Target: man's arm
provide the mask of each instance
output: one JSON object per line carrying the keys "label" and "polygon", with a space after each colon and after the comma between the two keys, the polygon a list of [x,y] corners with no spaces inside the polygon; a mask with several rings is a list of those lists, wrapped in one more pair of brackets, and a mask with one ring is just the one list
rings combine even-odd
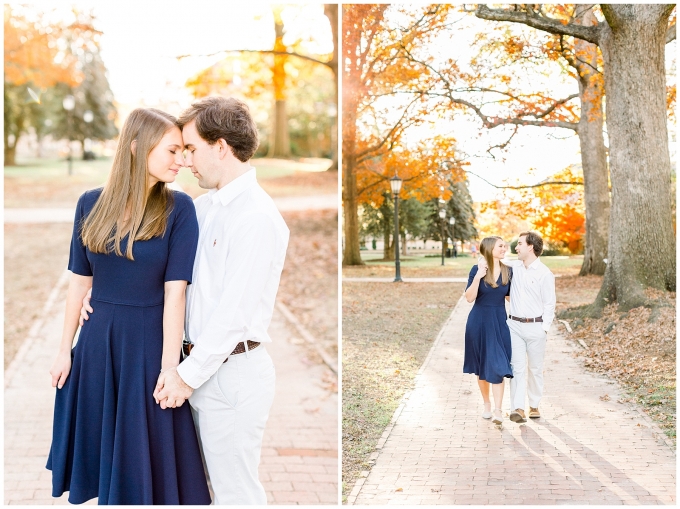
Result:
{"label": "man's arm", "polygon": [[543,305],[543,330],[547,333],[552,322],[555,316],[556,297],[555,290],[555,276],[548,270],[546,275],[544,277],[541,286],[541,298]]}
{"label": "man's arm", "polygon": [[255,313],[269,278],[272,264],[275,263],[277,236],[276,228],[272,218],[262,213],[256,213],[246,218],[233,235],[229,251],[219,303],[199,337],[194,339],[196,344],[191,353],[177,368],[177,373],[188,386],[194,389],[198,388],[216,372],[237,344],[254,336],[251,330],[260,318]]}

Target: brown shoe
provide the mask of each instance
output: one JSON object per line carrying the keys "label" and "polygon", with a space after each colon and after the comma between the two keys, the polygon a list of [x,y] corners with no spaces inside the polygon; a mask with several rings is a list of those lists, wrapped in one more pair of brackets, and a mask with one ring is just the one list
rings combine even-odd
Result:
{"label": "brown shoe", "polygon": [[511,412],[509,416],[510,420],[516,423],[523,423],[527,422],[524,410],[518,408]]}
{"label": "brown shoe", "polygon": [[529,418],[535,419],[536,418],[540,418],[541,416],[538,408],[536,408],[530,407],[529,416]]}

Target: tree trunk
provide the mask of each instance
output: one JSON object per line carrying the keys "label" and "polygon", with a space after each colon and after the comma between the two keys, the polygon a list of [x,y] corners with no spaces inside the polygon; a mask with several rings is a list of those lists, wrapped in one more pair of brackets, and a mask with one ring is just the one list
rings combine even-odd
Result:
{"label": "tree trunk", "polygon": [[401,236],[402,238],[402,255],[407,256],[408,254],[407,243],[407,239],[405,234]]}
{"label": "tree trunk", "polygon": [[6,143],[4,149],[4,166],[16,166],[16,144],[10,146],[10,145]]}
{"label": "tree trunk", "polygon": [[646,304],[645,287],[675,291],[676,256],[671,206],[671,170],[668,143],[666,104],[666,82],[664,62],[667,24],[673,5],[602,5],[602,9],[607,21],[599,41],[605,64],[606,113],[610,145],[610,167],[612,190],[612,218],[609,238],[608,263],[603,284],[595,304],[598,308],[616,300],[622,311]]}
{"label": "tree trunk", "polygon": [[350,93],[345,93],[343,99],[344,104],[343,111],[344,116],[343,121],[343,172],[342,177],[343,187],[342,191],[344,222],[345,244],[343,256],[343,265],[365,265],[361,258],[359,236],[358,205],[357,186],[355,172],[356,159],[355,152],[357,102]]}
{"label": "tree trunk", "polygon": [[[285,93],[286,81],[286,76],[285,65],[287,57],[283,55],[274,55],[274,65],[272,70],[273,76],[273,83],[275,103],[274,108],[273,139],[268,152],[268,157],[274,157],[287,158],[291,156],[290,141],[286,108],[286,97]],[[286,51],[287,49],[283,42],[283,23],[279,16],[275,14],[275,34],[276,36],[274,48],[277,51]]]}
{"label": "tree trunk", "polygon": [[[336,108],[338,105],[338,11],[339,7],[338,4],[324,4],[324,13],[328,18],[330,23],[333,36],[333,54],[332,59],[329,65],[333,72],[334,80],[334,96]],[[338,151],[337,128],[337,120],[331,128],[331,154],[332,164],[329,169],[338,171]]]}
{"label": "tree trunk", "polygon": [[394,250],[394,246],[392,241],[390,222],[384,221],[385,227],[383,228],[384,252],[383,261],[391,261],[395,260]]}
{"label": "tree trunk", "polygon": [[[579,93],[581,105],[581,114],[577,132],[579,137],[584,183],[584,193],[586,224],[584,258],[579,275],[584,276],[589,274],[604,275],[606,267],[604,260],[607,256],[610,212],[609,173],[603,132],[604,116],[602,106],[603,91],[602,87],[603,83],[597,72],[598,46],[579,39],[575,39],[575,53],[577,57],[572,63],[579,75]],[[591,8],[575,19],[578,23],[587,26],[593,25],[596,20]]]}
{"label": "tree trunk", "polygon": [[272,157],[287,158],[291,156],[289,131],[288,126],[288,120],[286,110],[286,100],[275,100],[274,116],[273,137],[272,143],[269,148],[268,157]]}

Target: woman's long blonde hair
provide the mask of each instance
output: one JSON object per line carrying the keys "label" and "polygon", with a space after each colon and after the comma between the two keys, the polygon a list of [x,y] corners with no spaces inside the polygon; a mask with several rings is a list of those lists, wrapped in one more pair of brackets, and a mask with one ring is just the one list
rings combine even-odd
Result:
{"label": "woman's long blonde hair", "polygon": [[[497,284],[493,276],[494,261],[493,254],[493,250],[498,240],[504,241],[501,237],[495,236],[483,238],[480,244],[480,253],[485,259],[488,265],[487,272],[483,279],[485,282],[493,288],[497,288]],[[508,267],[504,264],[500,263],[502,286],[507,285],[510,279],[510,272]]]}
{"label": "woman's long blonde hair", "polygon": [[[83,244],[93,252],[107,254],[113,251],[119,256],[123,255],[120,244],[123,238],[129,234],[125,255],[129,260],[134,260],[132,253],[134,240],[145,240],[164,235],[167,227],[167,220],[173,204],[172,192],[164,182],[158,182],[149,191],[148,156],[152,150],[169,130],[177,126],[175,117],[159,110],[147,108],[137,108],[126,119],[122,130],[109,177],[99,198],[83,223],[81,229]],[[129,206],[131,215],[124,225],[125,211]],[[132,141],[136,142],[134,155],[132,149]]]}

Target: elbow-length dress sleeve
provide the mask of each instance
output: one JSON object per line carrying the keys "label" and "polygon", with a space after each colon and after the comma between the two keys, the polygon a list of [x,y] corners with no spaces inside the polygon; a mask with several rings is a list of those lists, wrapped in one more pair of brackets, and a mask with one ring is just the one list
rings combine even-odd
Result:
{"label": "elbow-length dress sleeve", "polygon": [[199,230],[195,207],[190,197],[183,193],[175,193],[175,216],[170,232],[168,257],[164,279],[165,282],[183,280],[191,285],[195,257],[197,249]]}
{"label": "elbow-length dress sleeve", "polygon": [[69,258],[68,269],[75,274],[86,276],[93,276],[90,262],[87,256],[87,250],[82,240],[81,231],[81,227],[85,217],[84,209],[85,193],[79,199],[76,208]]}
{"label": "elbow-length dress sleeve", "polygon": [[470,287],[478,271],[478,265],[475,264],[471,269],[469,274],[468,281],[466,286],[466,290]]}

